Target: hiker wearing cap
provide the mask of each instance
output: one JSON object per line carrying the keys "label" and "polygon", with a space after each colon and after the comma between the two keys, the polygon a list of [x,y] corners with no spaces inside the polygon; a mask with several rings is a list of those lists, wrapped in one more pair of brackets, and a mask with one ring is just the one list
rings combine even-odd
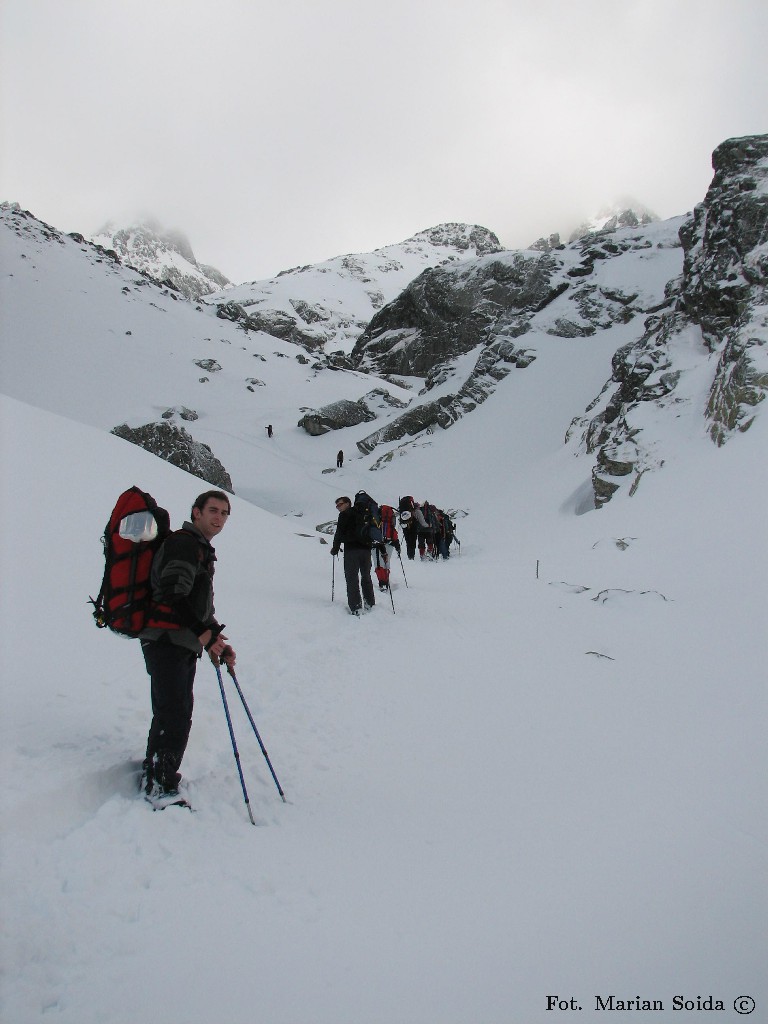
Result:
{"label": "hiker wearing cap", "polygon": [[349,613],[360,616],[364,606],[367,611],[375,605],[375,596],[371,573],[371,546],[360,541],[357,536],[356,521],[351,499],[346,495],[336,499],[336,507],[339,513],[331,553],[335,558],[343,545],[344,549],[344,572],[346,584]]}

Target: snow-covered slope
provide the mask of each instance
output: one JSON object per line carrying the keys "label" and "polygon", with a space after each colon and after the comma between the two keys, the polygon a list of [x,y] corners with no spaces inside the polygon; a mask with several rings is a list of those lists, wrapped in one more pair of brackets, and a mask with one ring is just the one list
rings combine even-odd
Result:
{"label": "snow-covered slope", "polygon": [[[235,492],[278,512],[302,511],[303,471],[284,456],[297,445],[319,474],[334,463],[339,437],[309,445],[309,437],[296,426],[303,410],[326,404],[342,396],[355,401],[377,384],[376,378],[353,372],[337,372],[309,361],[300,348],[260,332],[244,332],[231,322],[216,317],[212,307],[201,308],[118,263],[82,239],[70,237],[18,210],[0,210],[0,257],[4,271],[0,286],[3,350],[3,388],[6,394],[106,431],[124,422],[133,427],[168,417],[213,450],[231,476]],[[259,452],[269,452],[268,471],[255,471]],[[410,392],[393,384],[380,385],[407,400]],[[273,424],[275,437],[267,438],[266,425]],[[198,419],[181,419],[191,411]]]}
{"label": "snow-covered slope", "polygon": [[341,256],[314,265],[286,270],[271,280],[239,285],[220,294],[208,296],[205,300],[229,310],[232,317],[281,338],[290,340],[311,350],[349,352],[374,313],[397,296],[408,283],[425,269],[502,250],[496,236],[485,228],[450,222],[419,233],[401,243],[380,248],[373,252]]}
{"label": "snow-covered slope", "polygon": [[[87,600],[101,579],[100,533],[118,491],[134,482],[148,489],[181,521],[202,483],[115,437],[4,397],[0,404],[4,503],[1,679],[3,963],[2,1010],[7,1021],[131,1024],[138,1020],[291,1024],[352,1022],[547,1024],[547,997],[574,998],[590,1015],[597,996],[661,1001],[653,1020],[676,1024],[673,999],[768,1000],[763,969],[765,710],[761,617],[766,595],[764,419],[725,449],[681,428],[667,438],[674,469],[592,515],[572,515],[584,469],[563,446],[558,421],[595,387],[583,360],[589,340],[563,344],[558,372],[513,389],[372,477],[353,462],[328,483],[292,451],[278,450],[284,466],[303,477],[307,505],[319,510],[363,483],[383,501],[410,492],[470,513],[459,521],[461,552],[442,564],[408,562],[394,572],[396,615],[385,598],[361,621],[345,615],[338,572],[333,602],[330,550],[302,528],[235,497],[232,518],[218,541],[217,606],[238,653],[238,677],[289,803],[282,804],[232,686],[226,688],[256,828],[248,822],[214,672],[200,664],[191,742],[183,766],[195,810],[154,814],[135,795],[131,765],[142,755],[149,715],[148,684],[138,647],[94,629]],[[276,452],[253,446],[253,476],[272,473]],[[489,438],[521,438],[501,452]],[[70,327],[64,340],[76,350],[78,333]],[[95,367],[90,386],[105,386]]]}

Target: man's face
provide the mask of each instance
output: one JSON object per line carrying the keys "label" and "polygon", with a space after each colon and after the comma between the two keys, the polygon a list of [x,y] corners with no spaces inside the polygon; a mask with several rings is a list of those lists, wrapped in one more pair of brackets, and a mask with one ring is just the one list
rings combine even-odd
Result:
{"label": "man's face", "polygon": [[350,507],[350,503],[343,501],[336,501],[336,507],[337,511],[341,512]]}
{"label": "man's face", "polygon": [[229,513],[228,504],[220,499],[209,498],[202,510],[193,509],[193,522],[208,541],[220,533],[226,523]]}

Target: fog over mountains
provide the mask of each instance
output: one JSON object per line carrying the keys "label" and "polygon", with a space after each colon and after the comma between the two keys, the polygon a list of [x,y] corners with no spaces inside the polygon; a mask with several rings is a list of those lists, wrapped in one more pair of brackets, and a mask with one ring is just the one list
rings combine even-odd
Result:
{"label": "fog over mountains", "polygon": [[[690,216],[660,222],[642,207],[617,211],[565,245],[555,236],[535,242],[531,249],[505,252],[490,229],[449,223],[419,233],[397,245],[285,271],[272,280],[210,290],[227,282],[220,273],[197,262],[186,239],[149,226],[102,233],[98,243],[60,233],[11,205],[3,209],[8,266],[6,362],[11,361],[10,392],[25,400],[60,384],[41,384],[39,343],[27,349],[24,339],[43,337],[50,328],[51,306],[79,327],[83,347],[56,352],[73,373],[87,372],[77,364],[107,358],[110,343],[152,353],[152,360],[182,360],[174,385],[145,380],[142,369],[121,379],[102,413],[96,398],[79,414],[105,428],[142,429],[143,443],[176,450],[176,439],[151,440],[159,423],[183,416],[189,438],[210,448],[239,490],[253,485],[231,469],[242,458],[230,433],[215,441],[210,430],[222,413],[207,408],[213,392],[238,424],[260,417],[298,423],[315,436],[329,429],[344,430],[343,444],[383,465],[435,429],[448,429],[514,378],[515,393],[538,373],[556,377],[564,345],[591,338],[590,358],[603,359],[604,373],[587,407],[573,406],[562,429],[564,441],[589,469],[592,505],[600,506],[620,488],[635,492],[644,474],[663,465],[665,458],[659,432],[684,409],[696,409],[695,422],[719,444],[749,427],[765,395],[765,246],[766,138],[762,136],[725,142],[714,154],[715,176],[708,194]],[[295,381],[290,408],[274,407],[266,364],[291,359]],[[159,309],[169,314],[160,338],[148,326],[132,329]],[[67,411],[67,400],[50,398],[52,410]],[[31,257],[44,263],[28,281]]]}

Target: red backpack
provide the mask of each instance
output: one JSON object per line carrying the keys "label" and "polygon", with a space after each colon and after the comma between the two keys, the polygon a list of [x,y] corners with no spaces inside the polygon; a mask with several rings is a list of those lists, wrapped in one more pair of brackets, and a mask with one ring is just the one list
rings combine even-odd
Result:
{"label": "red backpack", "polygon": [[383,539],[390,542],[394,542],[398,540],[396,525],[396,513],[393,507],[386,505],[381,505],[381,518]]}
{"label": "red backpack", "polygon": [[[120,495],[104,531],[105,572],[98,598],[89,600],[94,606],[93,615],[98,628],[108,627],[117,634],[136,638],[147,623],[152,599],[150,575],[154,555],[170,532],[170,518],[168,512],[159,506],[151,495],[134,486]],[[168,626],[179,626],[169,622]]]}

